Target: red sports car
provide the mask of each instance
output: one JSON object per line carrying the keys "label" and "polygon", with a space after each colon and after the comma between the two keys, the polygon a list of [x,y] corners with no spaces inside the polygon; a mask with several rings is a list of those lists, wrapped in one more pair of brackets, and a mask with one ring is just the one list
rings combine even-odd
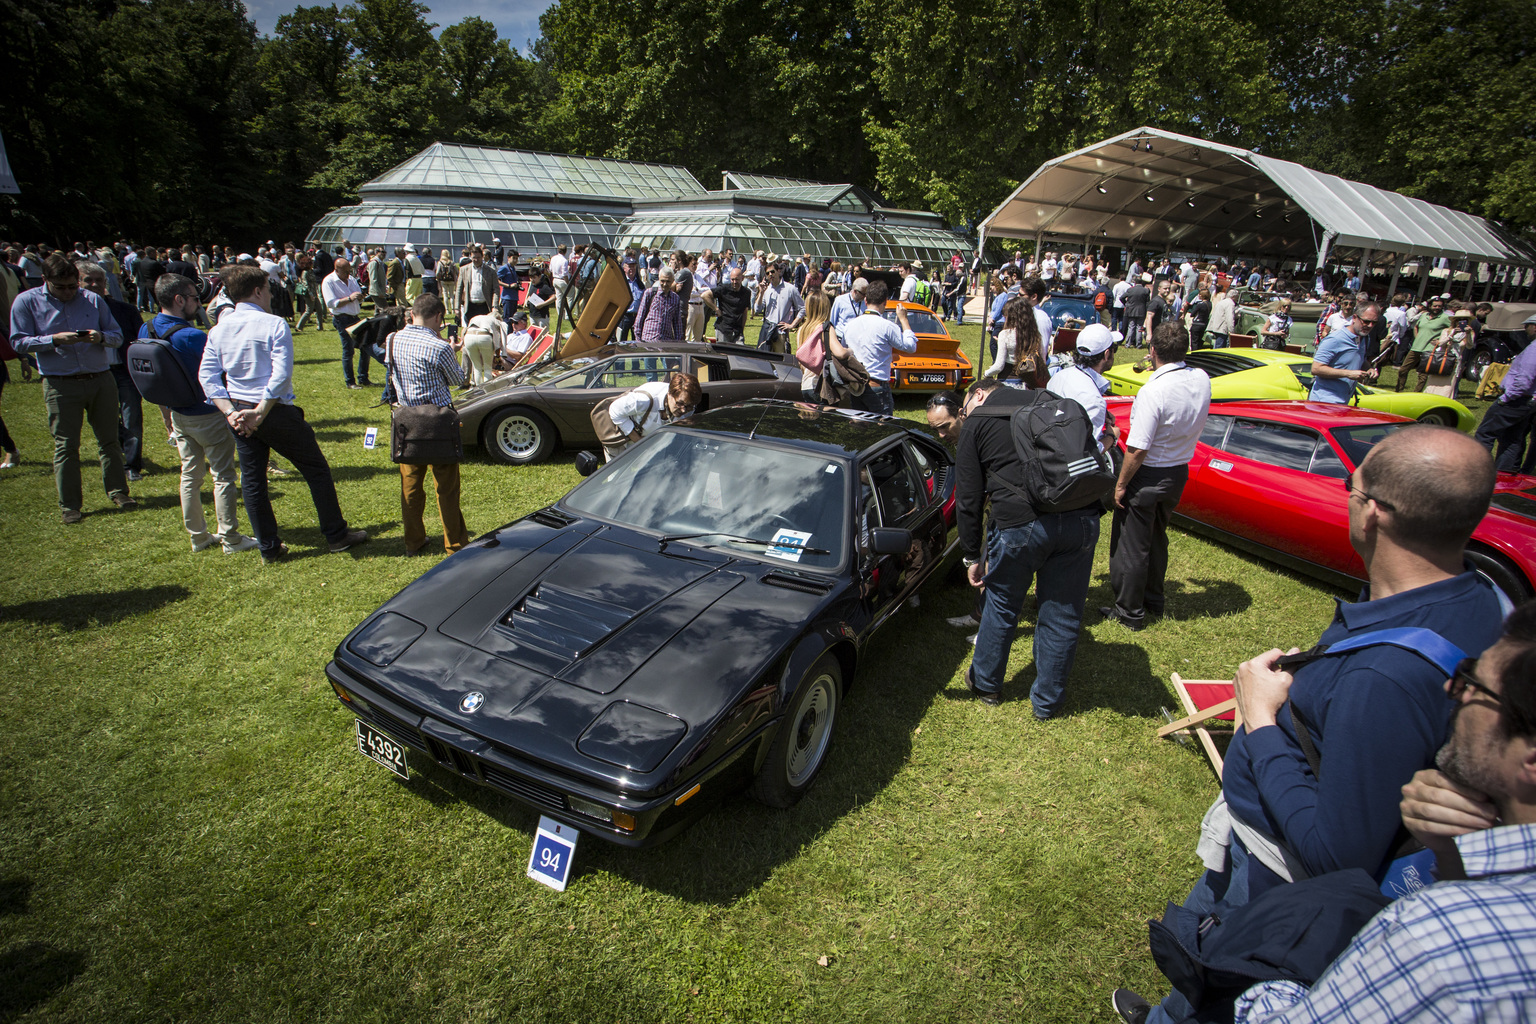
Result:
{"label": "red sports car", "polygon": [[[1289,401],[1234,401],[1214,404],[1190,466],[1190,476],[1175,517],[1185,526],[1278,563],[1352,590],[1365,581],[1365,567],[1349,543],[1346,479],[1375,443],[1388,433],[1414,421],[1396,415],[1351,406]],[[1517,604],[1536,594],[1536,477],[1500,473],[1490,509],[1465,551],[1470,563]],[[1111,397],[1108,404],[1121,424],[1129,424],[1130,401]]]}

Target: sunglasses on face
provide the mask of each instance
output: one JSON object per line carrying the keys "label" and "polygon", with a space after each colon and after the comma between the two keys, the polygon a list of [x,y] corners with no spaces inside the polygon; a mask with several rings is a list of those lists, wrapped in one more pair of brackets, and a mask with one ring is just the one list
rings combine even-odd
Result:
{"label": "sunglasses on face", "polygon": [[1343,479],[1343,484],[1347,494],[1352,495],[1358,493],[1364,500],[1375,501],[1378,506],[1390,512],[1397,512],[1395,506],[1355,486],[1351,475]]}
{"label": "sunglasses on face", "polygon": [[1451,699],[1459,701],[1468,689],[1486,696],[1502,706],[1502,699],[1500,694],[1478,681],[1474,674],[1479,659],[1470,657],[1463,659],[1458,663],[1450,680],[1448,694]]}

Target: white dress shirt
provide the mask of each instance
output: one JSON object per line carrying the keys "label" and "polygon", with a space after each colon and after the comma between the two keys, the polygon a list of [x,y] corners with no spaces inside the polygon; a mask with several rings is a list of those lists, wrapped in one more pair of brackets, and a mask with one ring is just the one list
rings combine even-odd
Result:
{"label": "white dress shirt", "polygon": [[554,279],[564,280],[568,277],[569,263],[569,259],[563,255],[558,253],[550,259],[548,266],[550,273]]}
{"label": "white dress shirt", "polygon": [[1388,322],[1391,341],[1395,344],[1400,342],[1407,332],[1409,321],[1406,308],[1394,305],[1387,308],[1384,313],[1384,317]]}
{"label": "white dress shirt", "polygon": [[241,302],[214,325],[208,335],[199,372],[199,380],[210,402],[218,397],[257,403],[270,399],[292,405],[293,339],[287,323],[283,318],[266,312],[253,303]]}
{"label": "white dress shirt", "polygon": [[1208,415],[1211,396],[1211,382],[1208,374],[1181,361],[1160,366],[1136,395],[1132,406],[1127,447],[1147,452],[1144,466],[1162,468],[1185,465],[1190,461]]}
{"label": "white dress shirt", "polygon": [[[633,432],[637,425],[647,434],[661,426],[669,385],[668,381],[657,381],[641,385],[615,399],[609,407],[609,415],[617,427],[627,435]],[[647,397],[651,399],[650,407],[647,411]]]}
{"label": "white dress shirt", "polygon": [[888,320],[877,311],[870,310],[846,323],[839,332],[840,339],[846,347],[852,350],[874,381],[885,383],[889,381],[893,349],[910,353],[916,350],[917,338],[910,329],[903,330],[898,324]]}
{"label": "white dress shirt", "polygon": [[901,301],[914,303],[917,285],[917,277],[914,275],[908,275],[903,281],[900,291],[899,297]]}
{"label": "white dress shirt", "polygon": [[[361,312],[360,294],[361,289],[356,278],[350,276],[344,280],[334,272],[325,277],[322,282],[322,293],[327,307],[332,314],[343,314],[360,316]],[[360,297],[354,298],[354,292]]]}

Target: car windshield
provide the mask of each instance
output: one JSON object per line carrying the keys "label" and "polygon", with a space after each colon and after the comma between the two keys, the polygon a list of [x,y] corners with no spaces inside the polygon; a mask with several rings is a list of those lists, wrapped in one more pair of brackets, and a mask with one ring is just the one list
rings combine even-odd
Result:
{"label": "car windshield", "polygon": [[1359,466],[1373,446],[1389,434],[1399,429],[1404,424],[1396,423],[1381,423],[1356,426],[1335,428],[1329,431],[1354,466]]}
{"label": "car windshield", "polygon": [[[907,317],[912,330],[916,334],[925,334],[946,335],[946,331],[939,320],[933,314],[915,310],[907,309]],[[884,313],[885,318],[896,323],[896,310],[888,308]]]}
{"label": "car windshield", "polygon": [[587,367],[595,360],[590,357],[582,357],[569,360],[553,360],[538,364],[522,371],[518,383],[526,385],[537,385],[549,383],[565,376],[573,371]]}
{"label": "car windshield", "polygon": [[814,569],[834,569],[842,562],[848,521],[846,466],[839,461],[670,428],[653,435],[576,487],[563,502],[570,509],[666,536],[693,537],[685,543],[715,547]]}

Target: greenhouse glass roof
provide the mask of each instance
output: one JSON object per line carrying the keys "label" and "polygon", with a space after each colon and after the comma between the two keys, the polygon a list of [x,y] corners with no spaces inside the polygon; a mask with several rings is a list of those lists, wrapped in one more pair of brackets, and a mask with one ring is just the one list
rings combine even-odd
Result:
{"label": "greenhouse glass roof", "polygon": [[734,171],[725,171],[723,175],[724,187],[730,189],[778,188],[801,186],[821,186],[825,184],[819,181],[786,177],[764,174]]}
{"label": "greenhouse glass roof", "polygon": [[459,248],[473,242],[488,244],[499,238],[501,244],[531,253],[552,251],[557,244],[612,243],[624,219],[619,215],[583,212],[533,212],[453,205],[368,203],[337,209],[327,214],[310,230],[309,240],[330,245],[345,241],[366,245],[424,244],[436,248]]}
{"label": "greenhouse glass roof", "polygon": [[684,168],[678,166],[443,143],[435,143],[361,187],[361,193],[440,192],[468,192],[488,197],[513,195],[590,198],[627,202],[637,198],[668,198],[705,192],[703,186]]}
{"label": "greenhouse glass roof", "polygon": [[745,213],[693,213],[647,209],[627,219],[617,238],[616,248],[630,245],[696,251],[706,248],[751,252],[761,248],[781,255],[829,257],[845,262],[863,260],[889,265],[903,259],[946,260],[956,251],[969,251],[969,244],[962,236],[938,226],[931,227]]}

